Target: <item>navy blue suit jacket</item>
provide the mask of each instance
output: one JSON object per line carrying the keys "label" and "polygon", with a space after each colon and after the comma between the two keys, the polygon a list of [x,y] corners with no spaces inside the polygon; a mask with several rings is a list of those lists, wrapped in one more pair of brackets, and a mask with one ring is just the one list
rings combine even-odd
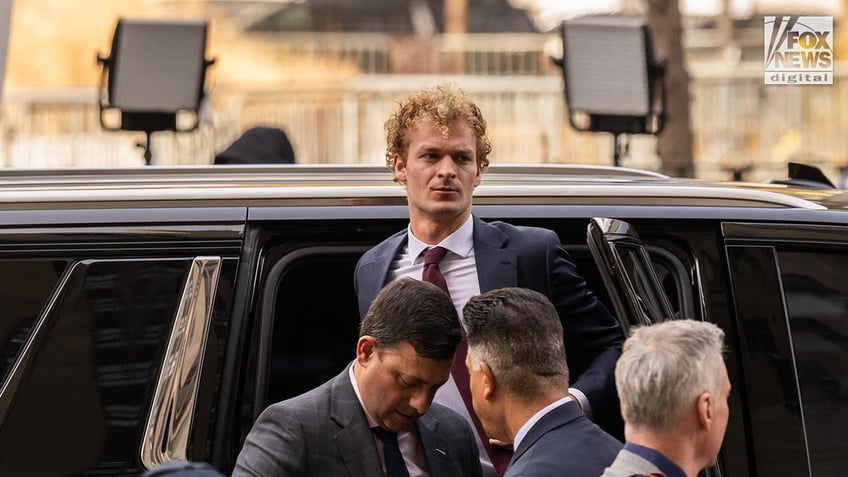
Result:
{"label": "navy blue suit jacket", "polygon": [[613,462],[623,445],[586,418],[575,402],[569,402],[552,410],[535,423],[519,444],[503,477],[536,476],[581,477],[600,475],[608,465]]}
{"label": "navy blue suit jacket", "polygon": [[[615,363],[620,354],[624,336],[619,323],[587,287],[553,231],[541,228],[516,226],[502,222],[486,222],[474,216],[473,238],[478,278],[481,292],[507,287],[519,287],[533,289],[547,296],[555,306],[563,323],[565,347],[572,385],[585,394],[591,404],[594,420],[618,435],[619,412],[614,380]],[[364,317],[371,303],[386,282],[391,263],[407,241],[407,231],[403,230],[369,250],[360,259],[355,271],[355,285],[361,317]]]}

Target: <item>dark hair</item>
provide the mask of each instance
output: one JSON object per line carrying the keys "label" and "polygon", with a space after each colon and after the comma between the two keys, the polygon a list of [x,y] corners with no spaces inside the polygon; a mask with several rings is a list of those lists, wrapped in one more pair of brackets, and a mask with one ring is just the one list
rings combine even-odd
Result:
{"label": "dark hair", "polygon": [[285,132],[278,128],[273,127],[257,126],[247,130],[229,146],[215,157],[214,164],[292,164],[296,162],[292,145]]}
{"label": "dark hair", "polygon": [[408,277],[404,277],[390,283],[383,288],[372,303],[360,327],[360,337],[368,335],[376,339],[378,345],[389,347],[407,341],[421,357],[439,360],[448,360],[452,358],[461,339],[461,327],[455,307],[448,295],[435,285]]}
{"label": "dark hair", "polygon": [[467,328],[467,338],[473,367],[478,368],[481,361],[486,362],[500,384],[518,396],[531,401],[551,388],[568,388],[568,370],[563,341],[563,330],[557,311],[545,295],[532,290],[520,288],[503,288],[490,291],[471,298],[464,308],[463,315]]}

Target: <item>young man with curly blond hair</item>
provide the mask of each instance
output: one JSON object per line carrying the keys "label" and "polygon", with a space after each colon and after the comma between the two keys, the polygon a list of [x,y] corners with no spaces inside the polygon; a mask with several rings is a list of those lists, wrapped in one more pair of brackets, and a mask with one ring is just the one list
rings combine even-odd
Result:
{"label": "young man with curly blond hair", "polygon": [[[473,191],[481,182],[492,148],[481,109],[459,88],[444,85],[416,92],[399,102],[398,108],[386,122],[387,140],[386,162],[396,181],[405,188],[409,212],[409,226],[371,249],[362,256],[354,272],[361,317],[384,284],[405,276],[436,283],[448,293],[459,313],[470,297],[497,288],[522,286],[546,295],[555,306],[564,326],[569,368],[575,378],[569,390],[586,414],[600,422],[615,421],[618,415],[613,370],[624,338],[619,324],[587,288],[554,232],[546,229],[514,226],[503,222],[486,222],[472,214]],[[436,400],[465,416],[477,431],[485,476],[501,475],[509,461],[509,452],[502,452],[510,443],[491,445],[470,404],[464,353],[458,352],[453,377],[437,394]]]}

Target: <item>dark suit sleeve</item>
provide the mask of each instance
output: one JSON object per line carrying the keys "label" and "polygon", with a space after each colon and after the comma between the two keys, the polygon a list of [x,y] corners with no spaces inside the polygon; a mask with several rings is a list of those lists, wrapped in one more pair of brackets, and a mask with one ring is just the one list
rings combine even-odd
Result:
{"label": "dark suit sleeve", "polygon": [[618,322],[589,289],[554,232],[545,230],[545,253],[548,270],[550,297],[560,316],[564,328],[565,348],[571,379],[571,385],[585,394],[591,406],[594,417],[601,421],[610,418],[616,419],[619,413],[614,380],[614,370],[624,339],[623,332]]}
{"label": "dark suit sleeve", "polygon": [[306,475],[306,453],[303,433],[300,425],[290,411],[278,403],[266,409],[257,420],[247,437],[240,453],[232,477],[251,476],[249,477],[301,476]]}

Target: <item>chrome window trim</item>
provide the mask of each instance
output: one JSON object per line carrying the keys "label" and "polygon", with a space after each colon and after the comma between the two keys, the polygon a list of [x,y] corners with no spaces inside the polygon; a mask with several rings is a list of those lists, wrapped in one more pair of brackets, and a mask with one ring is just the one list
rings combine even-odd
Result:
{"label": "chrome window trim", "polygon": [[194,258],[187,277],[157,381],[156,388],[141,443],[140,458],[144,467],[148,469],[169,460],[186,459],[207,338],[222,261],[220,256],[203,256]]}

